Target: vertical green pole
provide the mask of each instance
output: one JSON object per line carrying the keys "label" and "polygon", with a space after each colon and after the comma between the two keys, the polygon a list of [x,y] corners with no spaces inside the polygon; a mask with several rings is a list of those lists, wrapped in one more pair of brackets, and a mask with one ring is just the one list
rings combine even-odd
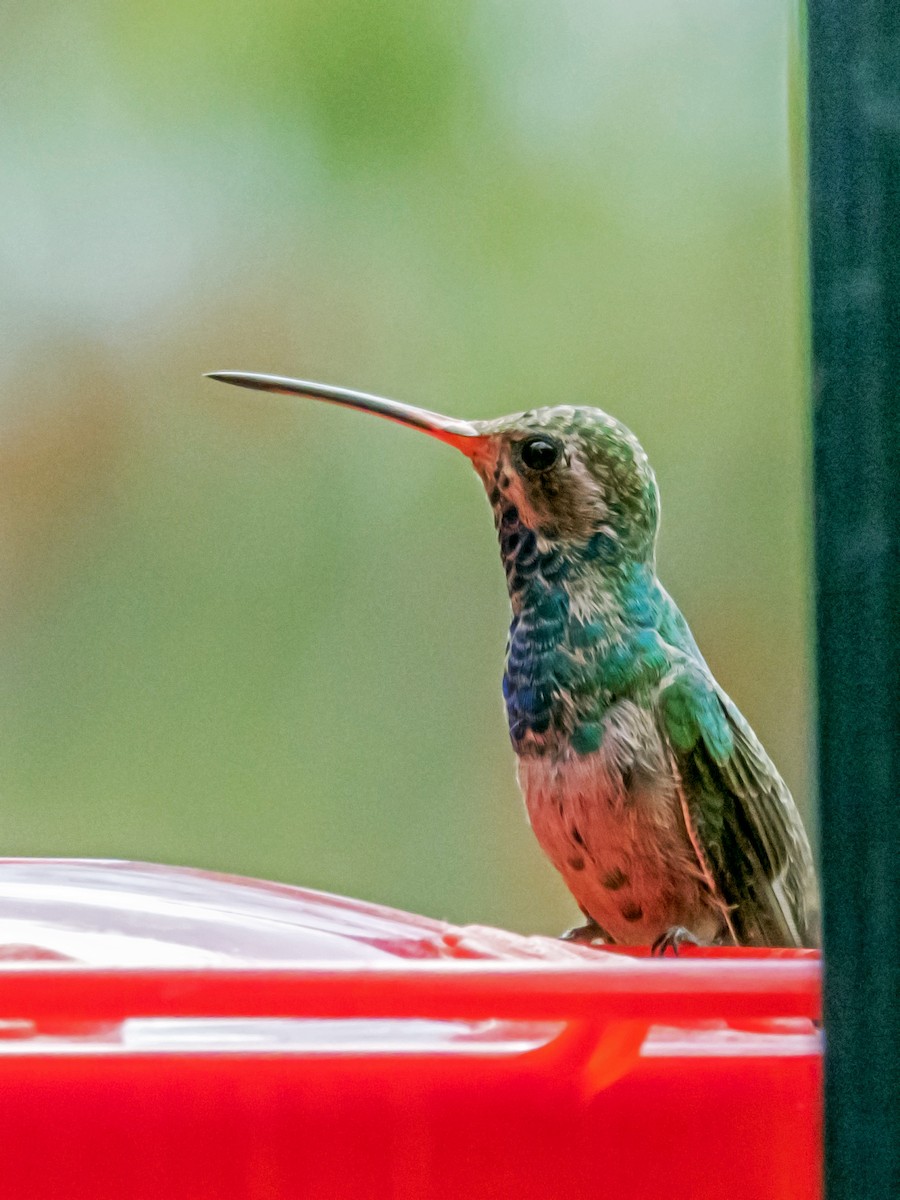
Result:
{"label": "vertical green pole", "polygon": [[898,1118],[900,1111],[900,989],[898,933],[900,858],[900,466],[900,0],[808,0],[811,240],[815,496],[821,810],[821,863],[824,909],[826,1067],[825,1072],[825,1179],[827,1200],[880,1200],[899,1195]]}

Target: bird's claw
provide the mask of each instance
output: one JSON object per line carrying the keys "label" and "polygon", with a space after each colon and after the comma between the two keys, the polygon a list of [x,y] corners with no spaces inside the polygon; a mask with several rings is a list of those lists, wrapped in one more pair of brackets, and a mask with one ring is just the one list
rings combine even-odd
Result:
{"label": "bird's claw", "polygon": [[683,926],[673,926],[667,930],[651,944],[651,955],[657,957],[663,957],[667,950],[671,949],[674,956],[678,956],[681,945],[699,946],[701,944],[694,934]]}
{"label": "bird's claw", "polygon": [[584,945],[589,945],[601,943],[607,943],[611,941],[608,935],[600,926],[593,922],[588,922],[583,925],[570,928],[560,935],[560,940],[568,941]]}

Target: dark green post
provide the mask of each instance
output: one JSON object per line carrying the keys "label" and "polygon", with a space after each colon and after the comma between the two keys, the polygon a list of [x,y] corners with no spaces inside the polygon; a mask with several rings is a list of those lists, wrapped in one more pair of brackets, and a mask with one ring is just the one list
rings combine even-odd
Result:
{"label": "dark green post", "polygon": [[898,972],[900,761],[900,374],[900,0],[809,0],[809,87],[815,497],[822,876],[824,909],[826,1063],[825,1178],[827,1200],[875,1200],[900,1195],[898,1159],[900,976]]}

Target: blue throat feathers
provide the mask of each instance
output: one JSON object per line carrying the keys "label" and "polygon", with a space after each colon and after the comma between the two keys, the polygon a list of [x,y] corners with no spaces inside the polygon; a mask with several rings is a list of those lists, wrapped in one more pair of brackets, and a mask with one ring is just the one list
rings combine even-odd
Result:
{"label": "blue throat feathers", "polygon": [[[650,565],[620,561],[619,547],[610,533],[597,532],[585,543],[539,549],[535,533],[524,526],[514,505],[504,505],[499,513],[498,526],[501,553],[514,610],[510,629],[503,689],[512,744],[518,753],[542,755],[570,749],[580,756],[598,751],[602,738],[602,715],[620,692],[629,692],[663,677],[669,663],[658,628],[665,609],[660,603],[660,589]],[[616,570],[615,594],[621,619],[610,623],[599,610],[581,619],[571,614],[570,587],[576,577],[604,566]]]}

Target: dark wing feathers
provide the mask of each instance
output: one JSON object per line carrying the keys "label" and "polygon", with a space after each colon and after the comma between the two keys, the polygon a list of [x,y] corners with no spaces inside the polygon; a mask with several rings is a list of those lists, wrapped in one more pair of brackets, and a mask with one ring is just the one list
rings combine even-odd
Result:
{"label": "dark wing feathers", "polygon": [[[815,877],[807,838],[791,795],[739,710],[705,673],[690,671],[690,685],[678,685],[678,735],[671,743],[690,815],[722,900],[728,906],[731,923],[741,944],[794,946],[818,944],[818,919]],[[694,719],[685,723],[684,704]],[[694,736],[684,736],[685,727],[696,732]],[[668,724],[664,697],[663,708],[664,724]]]}

